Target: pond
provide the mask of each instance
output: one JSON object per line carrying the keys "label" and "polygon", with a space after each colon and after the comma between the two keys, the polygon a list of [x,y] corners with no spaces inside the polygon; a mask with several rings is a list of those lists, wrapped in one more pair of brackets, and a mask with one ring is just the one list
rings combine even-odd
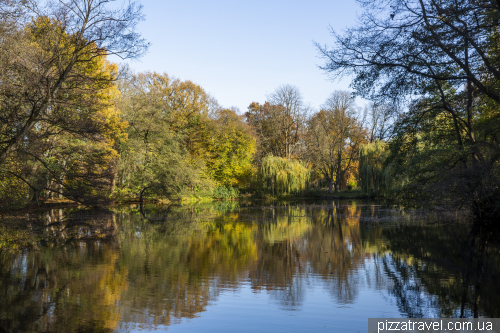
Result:
{"label": "pond", "polygon": [[54,210],[25,216],[36,237],[36,247],[15,254],[5,253],[0,257],[0,332],[200,332],[367,332],[367,318],[402,317],[500,317],[500,247],[494,234],[474,229],[455,215],[437,215],[419,211],[404,212],[367,201],[290,202],[281,204],[240,206],[238,202],[216,202],[212,204],[173,207],[147,206],[142,210],[132,205],[102,212],[70,210]]}

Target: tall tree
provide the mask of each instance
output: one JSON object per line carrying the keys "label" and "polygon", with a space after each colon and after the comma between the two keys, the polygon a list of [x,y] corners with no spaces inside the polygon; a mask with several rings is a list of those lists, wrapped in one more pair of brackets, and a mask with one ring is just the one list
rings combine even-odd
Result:
{"label": "tall tree", "polygon": [[236,110],[226,109],[219,109],[211,114],[200,126],[200,139],[197,144],[197,153],[203,160],[207,168],[207,172],[211,178],[220,184],[226,186],[236,186],[241,187],[249,183],[253,169],[253,160],[255,149],[255,139],[254,134],[249,125],[244,122],[244,117],[237,114]]}
{"label": "tall tree", "polygon": [[257,136],[257,152],[255,157],[258,162],[261,162],[264,157],[270,154],[277,156],[284,156],[284,148],[278,131],[276,130],[282,109],[280,106],[272,105],[268,102],[266,102],[262,105],[253,101],[249,106],[245,115],[246,117],[246,122],[252,126]]}
{"label": "tall tree", "polygon": [[194,115],[199,115],[203,111],[206,95],[202,89],[188,81],[184,82],[171,78],[165,74],[147,72],[135,75],[131,74],[120,81],[120,89],[123,95],[118,104],[121,110],[123,119],[127,121],[129,125],[127,131],[128,139],[121,142],[119,147],[120,161],[117,186],[119,191],[125,196],[136,195],[142,201],[146,194],[159,194],[167,197],[178,193],[186,187],[195,186],[199,179],[199,173],[190,158],[187,142],[191,141],[186,137],[193,134],[190,128]]}
{"label": "tall tree", "polygon": [[136,23],[142,19],[141,6],[131,1],[126,7],[117,9],[107,0],[73,0],[43,1],[27,0],[18,2],[26,14],[18,17],[13,28],[16,33],[9,33],[16,38],[1,39],[0,46],[1,54],[10,61],[2,62],[1,78],[3,87],[1,94],[1,104],[2,125],[0,129],[0,166],[7,162],[10,153],[26,139],[30,130],[44,121],[47,115],[57,104],[65,102],[65,95],[82,84],[89,85],[95,78],[80,71],[78,65],[86,63],[96,57],[104,57],[111,54],[126,58],[134,58],[142,54],[147,49],[147,44],[135,31]]}
{"label": "tall tree", "polygon": [[[370,0],[360,1],[367,10],[360,18],[361,25],[346,30],[344,34],[333,33],[335,40],[333,48],[318,46],[320,53],[326,61],[323,69],[334,76],[350,73],[356,75],[352,85],[359,95],[371,98],[380,103],[388,101],[402,103],[410,108],[397,125],[397,139],[391,149],[392,159],[399,167],[393,169],[403,177],[401,193],[407,198],[427,203],[471,208],[478,220],[494,220],[500,213],[500,145],[496,133],[500,132],[500,119],[499,115],[500,93],[497,88],[500,77],[500,54],[498,50],[498,28],[500,17],[500,6],[497,1],[443,0]],[[427,155],[433,163],[422,163]]]}
{"label": "tall tree", "polygon": [[303,135],[306,116],[309,109],[304,103],[300,91],[297,87],[289,85],[284,85],[277,88],[274,92],[267,96],[267,102],[263,105],[254,102],[250,105],[246,114],[247,122],[253,126],[258,136],[258,144],[259,146],[257,156],[259,160],[269,154],[281,157],[289,158],[297,154]]}
{"label": "tall tree", "polygon": [[307,146],[307,155],[309,160],[322,175],[329,185],[329,193],[332,193],[334,185],[335,191],[339,191],[341,183],[349,171],[353,169],[358,157],[359,146],[365,141],[365,134],[360,122],[357,118],[353,105],[353,99],[350,93],[345,91],[334,91],[324,104],[322,109],[309,120],[306,140]]}
{"label": "tall tree", "polygon": [[[30,196],[36,201],[41,197],[50,199],[54,192],[80,202],[95,203],[105,198],[108,194],[113,171],[111,165],[117,153],[113,148],[113,141],[123,133],[123,124],[119,121],[112,101],[117,92],[113,83],[116,76],[116,66],[108,63],[105,57],[100,55],[100,51],[94,47],[93,52],[88,54],[86,60],[75,64],[72,73],[79,77],[66,80],[64,87],[53,96],[54,101],[32,128],[26,132],[21,145],[16,145],[10,152],[5,164],[0,165],[0,182],[3,187],[13,183],[12,177],[25,184],[23,187],[14,187],[13,192],[31,192]],[[27,91],[16,102],[15,98],[22,88],[28,89],[11,68],[2,73],[7,81],[2,90],[3,95],[0,116],[4,121],[1,126],[0,137],[8,139],[19,123],[11,123],[16,119],[21,122],[26,105]],[[49,38],[46,34],[54,24],[46,18],[40,18],[26,26],[27,31],[24,35],[30,43],[29,47],[35,50],[45,40]],[[72,38],[67,34],[58,42],[63,43]]]}
{"label": "tall tree", "polygon": [[267,96],[268,101],[273,105],[280,106],[279,110],[281,111],[277,120],[278,127],[274,129],[279,133],[284,150],[284,156],[282,157],[290,158],[295,151],[296,147],[300,140],[303,127],[305,121],[308,108],[304,103],[300,90],[296,87],[291,85],[282,85],[275,90],[274,92]]}
{"label": "tall tree", "polygon": [[398,110],[397,106],[388,104],[378,104],[373,102],[366,106],[365,106],[363,118],[363,122],[368,131],[368,138],[369,142],[373,142],[377,140],[387,140],[391,138],[393,133],[393,127],[397,119],[398,114]]}

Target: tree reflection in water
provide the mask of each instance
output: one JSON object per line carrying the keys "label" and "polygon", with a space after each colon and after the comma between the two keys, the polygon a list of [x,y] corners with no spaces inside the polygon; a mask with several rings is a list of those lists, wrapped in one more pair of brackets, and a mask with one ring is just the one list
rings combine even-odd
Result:
{"label": "tree reflection in water", "polygon": [[243,208],[234,203],[228,204],[182,207],[124,207],[113,213],[92,214],[53,211],[45,213],[34,225],[39,247],[16,255],[4,254],[0,261],[0,332],[109,332],[138,323],[149,326],[170,325],[184,318],[195,318],[211,304],[216,304],[221,294],[229,290],[235,291],[247,283],[255,293],[265,293],[284,310],[300,310],[312,285],[320,285],[337,304],[355,304],[362,289],[367,288],[391,295],[396,301],[403,317],[467,317],[476,316],[499,317],[499,247],[491,233],[476,231],[464,224],[440,225],[404,223],[405,215],[370,204],[338,202]]}
{"label": "tree reflection in water", "polygon": [[397,299],[401,312],[410,317],[478,317],[497,318],[500,314],[500,270],[498,237],[487,230],[479,230],[467,225],[435,225],[433,226],[405,226],[384,230],[384,236],[389,240],[391,255],[383,258],[384,270],[394,283],[391,292]]}

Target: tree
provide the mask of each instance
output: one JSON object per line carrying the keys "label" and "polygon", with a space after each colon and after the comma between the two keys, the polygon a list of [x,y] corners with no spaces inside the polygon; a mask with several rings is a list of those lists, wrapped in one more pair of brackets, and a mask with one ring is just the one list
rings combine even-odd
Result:
{"label": "tree", "polygon": [[222,185],[229,187],[236,186],[240,187],[246,185],[249,181],[252,174],[253,164],[252,163],[255,151],[255,137],[249,125],[244,122],[244,117],[237,114],[235,110],[227,109],[220,109],[210,114],[212,115],[200,125],[200,139],[198,145],[197,153],[204,161],[210,178]]}
{"label": "tree", "polygon": [[377,194],[384,188],[389,187],[389,169],[384,167],[385,162],[389,153],[388,145],[385,141],[377,140],[360,146],[359,155],[359,167],[358,171],[361,187],[364,193],[368,193],[373,192]]}
{"label": "tree", "polygon": [[275,90],[274,92],[267,96],[268,101],[273,105],[280,106],[279,110],[281,111],[277,121],[278,127],[274,129],[279,133],[284,151],[284,157],[289,158],[292,156],[301,137],[301,133],[302,127],[305,121],[308,108],[304,105],[300,91],[297,87],[290,85],[282,85]]}
{"label": "tree", "polygon": [[[31,129],[44,122],[48,113],[58,104],[65,102],[66,94],[71,92],[82,84],[88,85],[96,82],[95,78],[79,71],[79,64],[84,64],[95,58],[116,55],[125,58],[136,58],[147,49],[147,44],[135,31],[136,23],[142,19],[141,6],[132,1],[125,8],[113,9],[109,0],[63,0],[38,3],[33,0],[27,0],[19,3],[26,12],[16,23],[10,38],[1,41],[0,48],[3,56],[10,60],[2,63],[1,78],[3,85],[1,102],[2,125],[0,129],[0,166],[4,165],[12,152],[25,140]],[[26,26],[23,21],[30,22]]]}
{"label": "tree", "polygon": [[186,187],[194,187],[199,181],[199,171],[190,159],[186,136],[192,134],[189,125],[194,114],[201,114],[203,103],[199,104],[199,94],[204,95],[200,98],[205,100],[205,94],[201,88],[188,81],[184,82],[171,78],[165,74],[147,72],[135,75],[130,74],[119,82],[122,95],[119,104],[123,119],[128,122],[129,126],[127,130],[128,138],[120,143],[119,149],[120,155],[120,160],[117,185],[119,192],[126,196],[136,195],[142,202],[146,194],[158,194],[169,197],[180,192]]}
{"label": "tree", "polygon": [[297,155],[303,134],[306,115],[309,109],[303,102],[300,91],[297,87],[289,85],[284,85],[279,87],[271,94],[267,96],[267,102],[263,105],[254,102],[250,105],[246,114],[247,122],[253,126],[258,136],[258,147],[257,157],[259,161],[268,154],[272,154],[276,156],[288,158]]}
{"label": "tree", "polygon": [[359,146],[365,141],[365,134],[356,116],[353,106],[353,100],[351,94],[345,91],[334,91],[324,104],[322,109],[309,120],[307,137],[306,139],[308,159],[322,175],[329,185],[329,193],[332,193],[335,184],[335,191],[339,191],[341,183],[349,171],[353,169],[355,163],[358,157]]}
{"label": "tree", "polygon": [[304,162],[280,157],[276,157],[269,155],[264,158],[257,175],[259,184],[260,184],[263,191],[271,193],[274,195],[281,195],[296,194],[306,189],[309,183],[311,171]]}
{"label": "tree", "polygon": [[271,105],[269,102],[265,102],[263,106],[253,101],[249,106],[247,112],[245,113],[246,121],[254,130],[257,136],[257,150],[255,158],[260,163],[264,157],[270,154],[274,156],[284,156],[284,148],[278,131],[276,130],[282,109],[280,106]]}
{"label": "tree", "polygon": [[[113,82],[116,75],[116,66],[107,62],[105,56],[93,56],[100,52],[94,47],[94,54],[89,54],[86,61],[82,61],[74,65],[72,73],[86,80],[67,80],[64,89],[58,91],[51,106],[26,134],[22,141],[22,145],[18,145],[11,151],[5,164],[0,167],[0,182],[5,187],[14,178],[22,182],[24,186],[19,186],[6,193],[18,192],[26,195],[30,191],[32,200],[37,202],[39,198],[49,199],[56,193],[81,203],[94,204],[108,197],[112,181],[113,161],[116,157],[116,152],[113,148],[113,143],[123,132],[124,124],[119,121],[112,102],[117,92]],[[16,118],[17,112],[25,107],[25,102],[22,98],[15,103],[17,82],[8,76],[10,72],[6,70],[4,78],[9,82],[4,86],[1,115],[5,120],[2,133],[17,125],[8,122]],[[46,19],[42,18],[27,25],[30,34],[25,34],[32,42],[31,46],[35,47],[47,37],[45,33],[53,24]],[[65,34],[66,39],[71,38]]]}
{"label": "tree", "polygon": [[396,105],[371,103],[365,107],[363,118],[363,122],[368,130],[368,140],[370,143],[378,140],[382,140],[386,141],[392,137],[393,128],[398,112]]}
{"label": "tree", "polygon": [[55,192],[82,203],[93,204],[107,197],[111,188],[116,158],[114,142],[123,132],[124,124],[117,118],[116,110],[112,105],[115,91],[116,68],[105,60],[108,55],[117,55],[126,58],[138,57],[148,46],[134,30],[137,22],[142,19],[141,7],[134,2],[122,9],[110,8],[112,1],[64,0],[50,2],[25,0],[2,2],[0,9],[0,78],[2,85],[0,92],[0,185],[8,196],[14,192],[15,204],[22,204],[28,194],[35,202],[40,198],[51,198]]}
{"label": "tree", "polygon": [[[343,36],[331,31],[336,41],[333,48],[323,47],[317,44],[318,49],[327,62],[322,68],[334,77],[348,73],[356,74],[353,85],[358,94],[384,99],[394,99],[407,97],[410,93],[422,94],[423,88],[435,85],[437,89],[447,82],[456,88],[473,87],[496,102],[500,102],[500,93],[483,80],[483,73],[487,73],[497,80],[500,79],[500,73],[497,68],[499,55],[488,51],[495,49],[496,35],[492,33],[497,25],[500,16],[499,4],[494,1],[471,1],[465,0],[453,1],[449,0],[437,2],[433,0],[370,0],[359,2],[367,9],[360,18],[363,25],[346,30]],[[468,89],[467,95],[471,98],[472,90]],[[445,110],[451,114],[454,110]]]}
{"label": "tree", "polygon": [[[500,132],[499,110],[500,94],[497,88],[500,77],[500,68],[497,30],[500,17],[500,6],[497,1],[441,0],[370,0],[362,2],[367,11],[360,17],[362,25],[346,30],[343,35],[332,32],[336,41],[333,48],[318,46],[320,53],[326,60],[323,69],[334,76],[350,73],[355,75],[352,85],[358,94],[380,102],[398,103],[408,107],[409,112],[402,117],[396,127],[397,139],[391,147],[391,161],[399,167],[392,169],[405,179],[401,183],[401,197],[429,204],[451,205],[455,207],[469,207],[474,213],[478,221],[493,220],[500,214],[500,195],[498,186],[500,182],[500,145],[496,133]],[[431,163],[424,163],[425,156],[431,157]]]}

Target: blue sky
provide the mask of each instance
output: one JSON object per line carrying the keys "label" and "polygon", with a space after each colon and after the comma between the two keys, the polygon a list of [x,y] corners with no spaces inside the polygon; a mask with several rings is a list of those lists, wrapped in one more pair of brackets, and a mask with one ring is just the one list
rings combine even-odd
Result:
{"label": "blue sky", "polygon": [[333,90],[347,90],[351,79],[347,77],[339,82],[329,81],[326,75],[317,66],[323,64],[312,41],[328,45],[332,40],[328,27],[339,31],[355,23],[356,13],[362,10],[353,0],[266,1],[219,0],[141,0],[146,18],[137,28],[151,44],[148,53],[138,61],[128,62],[136,72],[147,71],[165,72],[182,80],[190,80],[200,85],[225,107],[235,106],[243,113],[252,101],[263,103],[266,95],[282,84],[291,84],[299,87],[305,100],[314,108],[318,108]]}

